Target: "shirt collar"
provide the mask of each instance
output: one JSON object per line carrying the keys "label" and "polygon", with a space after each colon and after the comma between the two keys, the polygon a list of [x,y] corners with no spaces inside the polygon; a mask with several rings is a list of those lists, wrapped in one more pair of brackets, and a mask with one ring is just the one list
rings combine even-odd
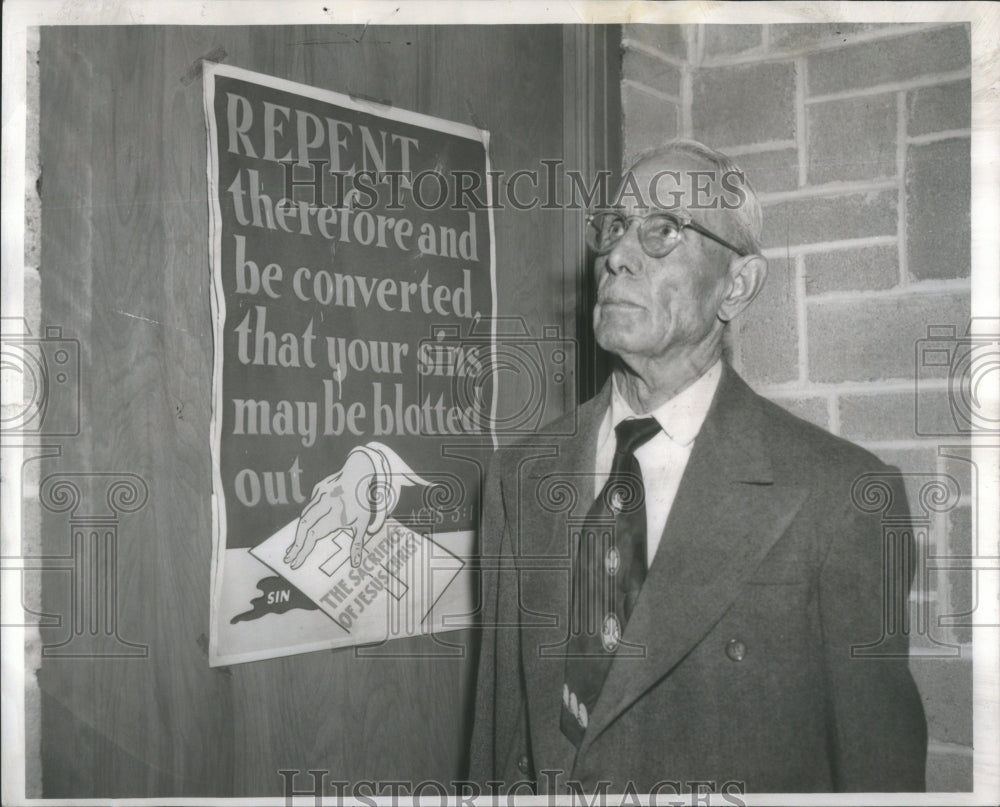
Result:
{"label": "shirt collar", "polygon": [[[697,436],[705,419],[721,377],[722,365],[721,360],[714,364],[694,382],[679,393],[648,414],[656,419],[665,433],[674,443],[685,446],[690,445]],[[641,417],[632,409],[618,389],[616,381],[613,376],[609,417],[605,422],[614,427],[625,419]]]}

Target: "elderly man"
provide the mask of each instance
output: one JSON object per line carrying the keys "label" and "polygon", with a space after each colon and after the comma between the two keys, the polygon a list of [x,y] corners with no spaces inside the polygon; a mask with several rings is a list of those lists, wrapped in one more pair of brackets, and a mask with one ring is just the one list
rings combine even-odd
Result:
{"label": "elderly man", "polygon": [[857,505],[859,481],[883,479],[882,491],[906,512],[899,476],[869,453],[794,417],[751,391],[722,357],[725,326],[751,304],[765,281],[767,266],[759,247],[761,213],[754,192],[728,157],[692,141],[676,141],[643,156],[626,175],[616,209],[588,217],[599,285],[593,319],[597,342],[617,358],[612,376],[599,394],[574,412],[576,432],[560,423],[528,447],[498,452],[488,475],[483,508],[483,630],[471,755],[471,778],[521,792],[698,792],[917,791],[924,789],[926,726],[919,696],[908,670],[904,608],[886,609],[883,604],[904,602],[911,575],[908,532],[884,554],[881,516]]}

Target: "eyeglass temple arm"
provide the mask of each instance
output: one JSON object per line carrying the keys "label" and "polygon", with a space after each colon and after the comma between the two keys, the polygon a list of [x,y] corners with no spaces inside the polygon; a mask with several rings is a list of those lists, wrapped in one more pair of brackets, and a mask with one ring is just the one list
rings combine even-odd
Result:
{"label": "eyeglass temple arm", "polygon": [[686,226],[728,248],[741,257],[745,257],[751,253],[736,246],[693,221],[686,221]]}

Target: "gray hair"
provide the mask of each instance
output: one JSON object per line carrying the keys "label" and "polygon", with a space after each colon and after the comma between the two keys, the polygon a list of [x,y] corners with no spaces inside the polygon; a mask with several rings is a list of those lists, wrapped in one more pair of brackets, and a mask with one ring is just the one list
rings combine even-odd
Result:
{"label": "gray hair", "polygon": [[738,207],[730,208],[736,227],[736,235],[733,243],[750,254],[760,254],[761,248],[762,213],[757,194],[746,175],[730,157],[698,141],[690,139],[675,139],[661,145],[647,149],[638,154],[632,164],[632,168],[647,159],[664,157],[671,154],[686,154],[703,160],[711,164],[720,177],[729,174],[735,174],[740,177],[741,185],[745,192],[742,203]]}

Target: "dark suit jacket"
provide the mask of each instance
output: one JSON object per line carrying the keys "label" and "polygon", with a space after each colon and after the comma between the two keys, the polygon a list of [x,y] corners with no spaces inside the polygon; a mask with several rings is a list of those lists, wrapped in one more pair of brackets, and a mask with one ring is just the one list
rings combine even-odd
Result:
{"label": "dark suit jacket", "polygon": [[498,451],[488,473],[483,508],[483,627],[470,771],[473,781],[538,781],[539,791],[564,791],[566,780],[579,782],[584,791],[647,792],[663,781],[662,794],[692,789],[692,782],[742,783],[748,792],[919,791],[925,788],[926,724],[919,695],[908,670],[906,633],[899,620],[912,575],[912,535],[898,523],[908,517],[899,473],[860,448],[800,420],[754,393],[727,365],[702,430],[696,440],[661,541],[622,641],[645,647],[644,658],[615,658],[578,753],[559,729],[569,597],[570,526],[582,518],[594,498],[593,465],[597,430],[610,400],[610,383],[597,397],[563,420],[521,446]]}

